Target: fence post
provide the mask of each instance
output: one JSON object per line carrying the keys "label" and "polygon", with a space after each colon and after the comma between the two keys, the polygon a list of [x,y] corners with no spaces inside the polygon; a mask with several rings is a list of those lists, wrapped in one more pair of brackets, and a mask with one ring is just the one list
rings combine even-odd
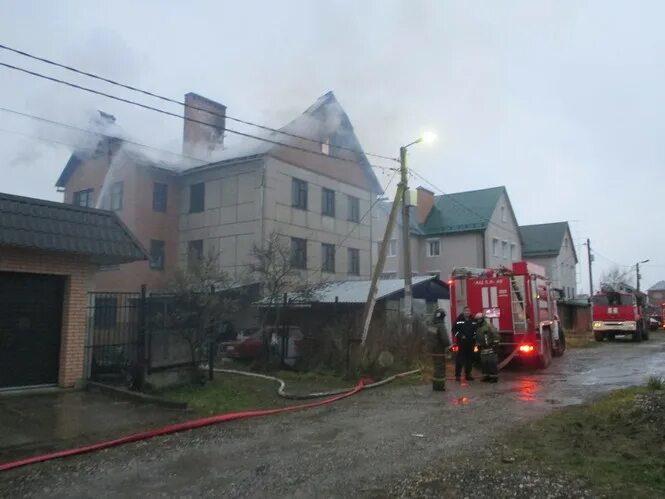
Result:
{"label": "fence post", "polygon": [[147,324],[147,286],[142,283],[140,291],[139,320],[139,355],[138,386],[142,389],[148,373],[150,358],[148,343]]}

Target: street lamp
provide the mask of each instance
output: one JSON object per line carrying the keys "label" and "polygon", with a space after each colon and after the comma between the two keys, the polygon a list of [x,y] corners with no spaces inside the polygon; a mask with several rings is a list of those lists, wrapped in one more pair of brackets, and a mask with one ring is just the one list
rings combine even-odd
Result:
{"label": "street lamp", "polygon": [[407,330],[409,334],[411,330],[411,320],[413,311],[412,298],[412,275],[410,255],[410,222],[409,203],[408,180],[407,157],[407,150],[410,146],[421,143],[430,144],[436,140],[436,134],[431,131],[425,131],[418,139],[400,148],[400,165],[402,201],[402,247],[405,286],[404,287],[404,307]]}
{"label": "street lamp", "polygon": [[641,264],[647,263],[651,260],[650,259],[646,259],[635,264],[636,270],[636,288],[639,293],[640,289],[640,282],[641,276],[639,268],[640,263]]}

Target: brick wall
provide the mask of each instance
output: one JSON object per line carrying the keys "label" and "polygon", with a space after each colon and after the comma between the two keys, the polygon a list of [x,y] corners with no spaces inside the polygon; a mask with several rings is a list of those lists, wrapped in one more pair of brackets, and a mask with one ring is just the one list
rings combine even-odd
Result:
{"label": "brick wall", "polygon": [[78,256],[74,255],[4,248],[0,248],[0,271],[35,273],[66,276],[65,282],[59,368],[59,379],[58,384],[62,387],[71,387],[84,376],[84,358],[87,304],[87,293],[95,267]]}

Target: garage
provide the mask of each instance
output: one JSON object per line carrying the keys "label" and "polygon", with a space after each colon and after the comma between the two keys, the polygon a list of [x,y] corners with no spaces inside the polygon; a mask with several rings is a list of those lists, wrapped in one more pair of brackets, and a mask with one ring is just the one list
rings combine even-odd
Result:
{"label": "garage", "polygon": [[34,385],[56,384],[58,377],[59,349],[61,332],[64,278],[59,276],[54,276],[22,273],[0,272],[0,315],[0,388]]}
{"label": "garage", "polygon": [[87,295],[92,289],[94,275],[101,265],[116,265],[147,259],[146,252],[113,212],[0,193],[0,390],[49,385],[70,387],[85,378],[85,347]]}

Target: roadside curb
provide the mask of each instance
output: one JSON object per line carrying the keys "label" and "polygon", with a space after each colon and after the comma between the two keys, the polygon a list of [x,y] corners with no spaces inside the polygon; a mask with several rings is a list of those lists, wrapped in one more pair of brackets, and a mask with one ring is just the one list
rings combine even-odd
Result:
{"label": "roadside curb", "polygon": [[162,407],[176,409],[184,410],[188,408],[187,402],[175,401],[149,395],[97,382],[91,381],[87,381],[85,388],[87,390],[95,389],[108,394],[116,395],[135,401],[154,404]]}

